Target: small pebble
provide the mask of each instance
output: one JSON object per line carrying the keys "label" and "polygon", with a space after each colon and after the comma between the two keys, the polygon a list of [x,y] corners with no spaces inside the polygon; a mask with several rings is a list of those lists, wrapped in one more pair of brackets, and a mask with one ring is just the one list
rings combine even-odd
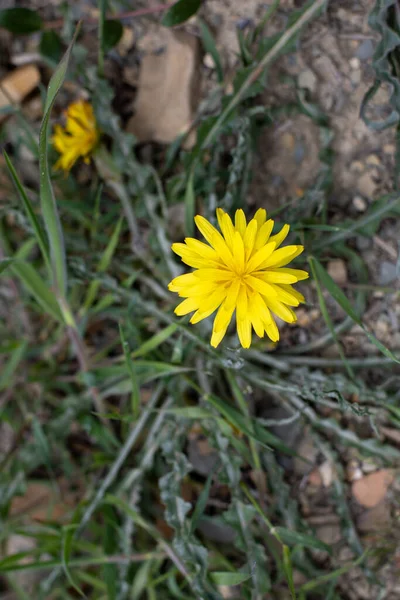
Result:
{"label": "small pebble", "polygon": [[383,149],[384,153],[389,154],[395,154],[396,150],[396,148],[395,144],[385,144],[383,147]]}
{"label": "small pebble", "polygon": [[368,206],[367,202],[363,197],[356,195],[353,199],[353,205],[356,210],[360,212],[365,212]]}
{"label": "small pebble", "polygon": [[358,191],[364,196],[369,199],[373,199],[377,186],[377,185],[373,179],[371,173],[365,172],[359,179],[357,185]]}
{"label": "small pebble", "polygon": [[210,69],[215,69],[215,63],[213,58],[210,53],[206,53],[204,56],[203,61],[204,66]]}
{"label": "small pebble", "polygon": [[362,61],[365,61],[372,57],[374,53],[374,44],[372,40],[371,39],[367,39],[361,43],[357,49],[356,54],[358,58]]}
{"label": "small pebble", "polygon": [[356,57],[352,57],[349,62],[350,66],[353,70],[358,70],[360,67],[360,59]]}
{"label": "small pebble", "polygon": [[364,164],[360,161],[356,160],[357,161],[353,161],[350,165],[350,170],[354,172],[363,172],[365,168]]}
{"label": "small pebble", "polygon": [[341,259],[335,259],[328,262],[327,270],[332,279],[339,285],[344,285],[347,281],[348,278],[347,274],[347,270],[346,263]]}
{"label": "small pebble", "polygon": [[379,281],[380,285],[386,285],[396,280],[397,278],[396,265],[393,263],[387,261],[383,261],[380,266]]}
{"label": "small pebble", "polygon": [[311,69],[305,69],[299,74],[298,79],[298,84],[300,88],[307,89],[312,93],[315,91],[317,83],[317,77]]}
{"label": "small pebble", "polygon": [[381,161],[377,155],[375,154],[371,154],[367,156],[366,162],[368,165],[379,166],[381,165]]}

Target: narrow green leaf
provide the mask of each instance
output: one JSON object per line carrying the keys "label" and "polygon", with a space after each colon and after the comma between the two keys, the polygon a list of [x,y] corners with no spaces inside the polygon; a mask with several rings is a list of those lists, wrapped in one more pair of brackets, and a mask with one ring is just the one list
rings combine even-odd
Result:
{"label": "narrow green leaf", "polygon": [[327,551],[330,555],[332,551],[331,547],[313,536],[301,533],[288,529],[284,527],[275,527],[276,534],[278,534],[280,540],[285,544],[292,546],[298,545],[303,547]]}
{"label": "narrow green leaf", "polygon": [[119,327],[121,342],[125,358],[126,365],[128,370],[131,382],[132,387],[131,398],[131,403],[133,418],[136,419],[138,418],[140,406],[140,387],[138,383],[138,379],[136,375],[132,358],[129,349],[127,341],[126,342],[124,334],[121,323]]}
{"label": "narrow green leaf", "polygon": [[238,585],[250,579],[251,575],[249,574],[230,572],[214,572],[210,574],[212,579],[216,585],[223,586],[233,586]]}
{"label": "narrow green leaf", "polygon": [[14,375],[17,370],[19,365],[23,358],[27,347],[27,342],[23,341],[18,343],[8,360],[2,367],[0,374],[0,392],[10,387]]}
{"label": "narrow green leaf", "polygon": [[162,20],[162,24],[166,27],[172,27],[186,21],[198,11],[201,5],[201,0],[178,0],[165,14]]}
{"label": "narrow green leaf", "polygon": [[179,326],[177,324],[173,323],[153,336],[148,340],[142,344],[139,348],[132,353],[132,357],[136,358],[141,357],[156,349],[160,345],[164,342],[176,332]]}
{"label": "narrow green leaf", "polygon": [[296,600],[296,593],[294,584],[293,573],[293,567],[291,557],[291,552],[288,546],[284,545],[283,548],[283,566],[285,574],[289,589],[291,594],[292,600]]}
{"label": "narrow green leaf", "polygon": [[62,565],[67,578],[71,586],[77,591],[79,595],[85,598],[86,597],[83,592],[75,582],[72,576],[70,571],[69,564],[74,536],[77,525],[67,525],[62,528],[62,553],[61,557],[62,561]]}
{"label": "narrow green leaf", "polygon": [[218,462],[214,467],[210,473],[208,477],[205,485],[197,501],[193,514],[191,518],[190,528],[193,535],[197,527],[199,521],[203,515],[207,504],[214,475],[218,467]]}
{"label": "narrow green leaf", "polygon": [[[296,455],[296,452],[279,439],[279,438],[264,428],[255,421],[243,416],[240,412],[235,409],[214,394],[204,394],[204,399],[214,406],[217,410],[232,426],[269,449],[273,447],[288,455]],[[190,385],[201,392],[197,385],[190,381]]]}
{"label": "narrow green leaf", "polygon": [[194,171],[193,168],[190,172],[187,184],[185,195],[185,229],[187,236],[194,236],[194,221],[196,206],[195,194],[194,189]]}
{"label": "narrow green leaf", "polygon": [[315,282],[318,298],[319,303],[322,315],[330,331],[332,338],[334,339],[341,358],[350,378],[354,380],[354,374],[352,368],[348,362],[344,352],[341,344],[339,340],[327,307],[323,293],[321,288],[320,281],[315,265],[313,257],[309,257],[309,261],[313,277]]}
{"label": "narrow green leaf", "polygon": [[33,436],[36,442],[40,455],[41,461],[46,464],[47,468],[51,471],[51,452],[49,444],[41,424],[38,419],[34,416],[32,420],[32,428]]}
{"label": "narrow green leaf", "polygon": [[70,44],[50,81],[48,87],[44,110],[44,115],[41,126],[39,140],[40,193],[42,212],[46,228],[49,241],[51,258],[53,271],[53,285],[59,294],[65,295],[67,285],[66,262],[63,235],[62,229],[50,177],[50,171],[48,161],[48,135],[50,114],[56,97],[65,78],[72,49],[79,30],[79,25]]}
{"label": "narrow green leaf", "polygon": [[124,217],[121,217],[118,222],[111,237],[105,250],[102,256],[97,269],[98,272],[105,272],[108,268],[110,264],[118,244],[119,238]]}
{"label": "narrow green leaf", "polygon": [[0,26],[15,34],[29,34],[39,30],[42,28],[43,22],[37,11],[22,7],[20,8],[11,8],[0,10]]}
{"label": "narrow green leaf", "polygon": [[[102,255],[97,268],[97,273],[105,273],[110,264],[115,251],[118,244],[121,228],[123,221],[123,217],[121,217],[118,222],[110,239],[107,246]],[[97,297],[101,283],[100,279],[93,279],[90,284],[87,292],[82,311],[83,314],[87,312]]]}
{"label": "narrow green leaf", "polygon": [[304,598],[305,594],[313,590],[321,585],[324,585],[331,581],[335,580],[349,571],[354,569],[363,562],[365,561],[372,549],[368,549],[354,561],[350,562],[346,565],[328,573],[318,577],[310,581],[303,585],[300,589],[300,593],[304,593]]}
{"label": "narrow green leaf", "polygon": [[343,292],[332,279],[323,266],[315,257],[310,257],[310,264],[313,267],[318,278],[327,290],[343,309],[363,330],[371,342],[386,356],[395,362],[400,363],[400,360],[374,336],[366,327],[359,316],[354,310],[351,304]]}
{"label": "narrow green leaf", "polygon": [[3,258],[5,259],[0,259],[0,274],[8,268],[12,263],[14,259],[12,258]]}
{"label": "narrow green leaf", "polygon": [[204,408],[197,406],[186,406],[184,407],[172,407],[164,410],[167,414],[171,414],[177,417],[200,420],[201,419],[215,419],[216,417],[212,412]]}
{"label": "narrow green leaf", "polygon": [[16,260],[9,266],[13,274],[20,279],[24,287],[30,292],[37,302],[44,310],[49,315],[61,322],[63,322],[63,318],[57,301],[53,293],[38,274],[36,269],[30,264],[22,260]]}
{"label": "narrow green leaf", "polygon": [[43,229],[37,218],[32,205],[19,178],[17,173],[6,151],[4,151],[4,157],[14,185],[20,197],[26,213],[36,237],[36,239],[44,259],[48,268],[51,269],[51,266],[48,245]]}
{"label": "narrow green leaf", "polygon": [[202,40],[203,45],[206,52],[210,54],[215,64],[217,74],[218,82],[223,83],[224,79],[224,75],[222,63],[220,56],[215,43],[214,38],[210,30],[206,24],[202,21],[200,21],[200,32]]}
{"label": "narrow green leaf", "polygon": [[99,5],[99,13],[98,36],[98,72],[100,77],[104,77],[104,35],[106,16],[107,0],[99,0],[98,7]]}
{"label": "narrow green leaf", "polygon": [[103,50],[104,54],[110,51],[120,40],[122,36],[123,32],[123,27],[120,21],[116,20],[106,20],[104,24],[103,41]]}

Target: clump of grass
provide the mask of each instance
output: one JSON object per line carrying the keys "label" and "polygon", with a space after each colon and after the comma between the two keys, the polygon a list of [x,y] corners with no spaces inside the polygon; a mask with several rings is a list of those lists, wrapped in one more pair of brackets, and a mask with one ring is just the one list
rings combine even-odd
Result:
{"label": "clump of grass", "polygon": [[[361,320],[367,294],[362,289],[350,300],[332,280],[324,267],[325,256],[347,256],[360,283],[365,283],[365,267],[348,244],[354,236],[378,227],[383,218],[400,213],[398,196],[377,200],[361,219],[331,227],[325,209],[332,179],[329,121],[303,97],[286,109],[306,112],[325,133],[321,172],[314,188],[286,212],[296,234],[304,244],[327,329],[309,345],[275,352],[264,342],[246,352],[228,344],[215,351],[208,343],[208,334],[173,315],[173,300],[166,283],[179,272],[171,253],[166,224],[168,204],[184,203],[186,231],[191,235],[198,197],[203,197],[202,212],[211,219],[216,198],[226,211],[244,207],[255,133],[274,116],[256,103],[269,67],[277,57],[291,49],[304,27],[323,10],[325,1],[310,1],[289,20],[285,30],[270,39],[261,36],[264,25],[280,4],[274,1],[259,26],[239,40],[243,64],[236,74],[233,93],[222,98],[218,115],[200,114],[198,142],[189,155],[180,148],[180,139],[169,150],[164,171],[137,162],[133,137],[123,132],[111,106],[113,92],[104,77],[104,54],[109,40],[105,1],[100,3],[99,63],[83,70],[71,61],[77,32],[52,77],[47,92],[37,148],[38,164],[36,189],[26,189],[14,165],[19,156],[4,156],[16,192],[8,208],[14,217],[14,226],[1,214],[1,276],[10,280],[20,316],[2,324],[1,420],[12,432],[12,442],[1,458],[0,509],[2,523],[0,573],[19,598],[28,597],[20,582],[21,573],[40,573],[34,588],[35,598],[83,596],[94,598],[222,598],[227,586],[241,598],[261,598],[284,587],[292,598],[339,597],[335,589],[339,576],[358,565],[364,566],[367,556],[352,522],[340,469],[335,497],[355,559],[340,568],[331,547],[321,542],[303,519],[281,464],[297,453],[253,409],[258,395],[283,405],[289,416],[273,425],[296,420],[307,426],[324,453],[337,459],[337,448],[354,447],[361,455],[378,457],[385,465],[398,462],[400,454],[395,447],[345,428],[337,417],[323,415],[327,407],[334,415],[348,413],[373,424],[373,432],[384,422],[399,427],[398,393],[388,381],[373,390],[361,378],[359,369],[372,364],[392,369],[400,360],[368,331]],[[82,190],[74,174],[63,180],[52,173],[49,134],[52,108],[70,65],[69,78],[79,75],[91,96],[97,121],[109,143],[94,155],[90,182]],[[50,503],[62,508],[62,517],[30,519],[14,512],[15,498],[29,491],[33,481],[47,482]],[[348,359],[341,347],[340,335],[354,324],[359,325],[380,353],[370,359]],[[198,436],[206,439],[215,464],[206,476],[194,476],[188,456],[188,439]],[[8,541],[18,533],[33,542],[25,553],[5,554]],[[203,25],[201,38],[216,62],[220,84],[223,79],[222,65],[209,30]],[[230,542],[211,542],[200,525],[208,522],[220,527]],[[333,324],[326,301],[329,294],[347,314],[343,323]],[[227,133],[238,140],[230,154],[231,168],[227,175],[223,162]],[[311,550],[326,551],[331,558],[324,572],[312,561]],[[340,348],[340,359],[321,358],[317,352],[334,343]],[[77,492],[72,503],[65,505],[61,480]],[[296,587],[294,571],[300,571],[308,582]],[[140,221],[146,221],[148,244],[144,243]]]}

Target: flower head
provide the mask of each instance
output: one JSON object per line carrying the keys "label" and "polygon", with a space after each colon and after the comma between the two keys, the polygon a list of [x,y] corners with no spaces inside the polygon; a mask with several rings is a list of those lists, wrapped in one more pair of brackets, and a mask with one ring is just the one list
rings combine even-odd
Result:
{"label": "flower head", "polygon": [[273,342],[279,341],[279,334],[274,315],[289,323],[297,321],[293,308],[304,302],[304,296],[293,288],[292,284],[309,277],[306,271],[285,267],[289,262],[300,254],[304,248],[300,245],[280,246],[289,233],[289,225],[284,225],[280,232],[271,237],[274,221],[268,218],[265,209],[259,209],[248,225],[243,210],[236,210],[234,225],[228,214],[219,208],[216,212],[221,233],[202,216],[195,216],[196,225],[208,243],[187,237],[184,243],[172,244],[173,251],[181,257],[182,261],[197,270],[174,278],[169,285],[169,289],[185,299],[175,308],[175,313],[180,316],[195,311],[190,321],[194,324],[209,316],[218,309],[214,322],[211,343],[216,348],[224,337],[235,310],[238,336],[243,348],[250,348],[253,328],[260,338],[266,333]]}
{"label": "flower head", "polygon": [[94,115],[92,104],[81,100],[69,105],[66,115],[66,124],[64,128],[56,124],[52,141],[55,148],[61,155],[55,166],[56,169],[62,169],[67,173],[81,156],[86,163],[90,162],[90,155],[99,141],[99,133]]}

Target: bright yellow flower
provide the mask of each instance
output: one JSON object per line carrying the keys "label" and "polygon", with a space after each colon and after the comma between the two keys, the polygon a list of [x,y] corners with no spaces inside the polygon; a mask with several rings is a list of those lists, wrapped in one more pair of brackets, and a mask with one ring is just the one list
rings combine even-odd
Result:
{"label": "bright yellow flower", "polygon": [[94,115],[93,108],[90,103],[81,100],[69,105],[66,116],[66,124],[64,128],[56,124],[52,141],[55,148],[61,155],[55,166],[56,169],[62,169],[67,173],[81,156],[86,163],[90,163],[90,155],[99,141],[99,133]]}
{"label": "bright yellow flower", "polygon": [[309,277],[306,271],[285,267],[289,262],[300,254],[304,248],[300,245],[290,245],[279,248],[291,228],[285,224],[278,234],[271,236],[274,220],[268,219],[265,209],[259,209],[248,225],[243,210],[236,210],[234,225],[228,214],[219,208],[216,212],[221,233],[202,216],[195,216],[196,225],[209,245],[192,238],[186,238],[184,243],[174,243],[171,249],[181,257],[183,262],[197,270],[175,278],[169,285],[169,289],[185,299],[175,308],[175,313],[180,316],[196,311],[189,322],[194,324],[209,316],[218,309],[214,322],[211,343],[212,347],[217,347],[225,335],[236,308],[237,335],[243,348],[250,348],[253,328],[259,337],[263,337],[265,332],[273,342],[279,341],[279,332],[273,314],[291,324],[297,319],[292,308],[305,301],[303,295],[293,288],[292,284]]}

